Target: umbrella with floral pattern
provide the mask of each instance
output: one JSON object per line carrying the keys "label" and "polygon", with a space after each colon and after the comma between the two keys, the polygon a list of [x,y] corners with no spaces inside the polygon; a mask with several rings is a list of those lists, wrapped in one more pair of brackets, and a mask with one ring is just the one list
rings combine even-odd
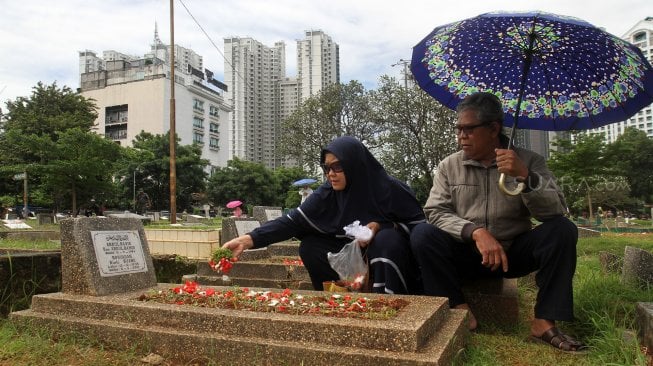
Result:
{"label": "umbrella with floral pattern", "polygon": [[637,47],[578,18],[534,11],[521,13],[493,12],[437,27],[413,48],[411,70],[421,88],[447,107],[455,109],[458,103],[468,95],[478,91],[490,92],[498,96],[502,102],[506,116],[504,126],[513,126],[508,147],[512,147],[516,128],[544,130],[579,130],[595,128],[611,123],[625,120],[653,102],[653,69]]}

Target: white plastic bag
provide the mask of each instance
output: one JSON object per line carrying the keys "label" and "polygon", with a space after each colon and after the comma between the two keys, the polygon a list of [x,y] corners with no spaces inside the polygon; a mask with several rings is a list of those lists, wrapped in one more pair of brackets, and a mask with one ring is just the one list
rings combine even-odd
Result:
{"label": "white plastic bag", "polygon": [[371,230],[365,226],[360,226],[358,221],[354,222],[344,228],[348,236],[352,236],[356,238],[347,244],[337,253],[327,253],[328,260],[331,267],[338,273],[340,280],[336,284],[352,291],[359,291],[363,286],[367,278],[368,270],[368,266],[362,255],[361,249],[357,240],[370,240],[372,236]]}

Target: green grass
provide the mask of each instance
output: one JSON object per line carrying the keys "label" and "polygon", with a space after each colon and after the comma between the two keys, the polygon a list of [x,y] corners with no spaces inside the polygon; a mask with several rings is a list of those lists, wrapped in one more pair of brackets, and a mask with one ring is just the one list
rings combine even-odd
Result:
{"label": "green grass", "polygon": [[[602,250],[623,256],[624,246],[635,246],[653,252],[653,234],[604,234],[600,237],[580,239],[578,246],[578,265],[574,283],[575,309],[576,321],[559,324],[563,330],[580,338],[592,348],[588,355],[571,355],[559,352],[550,347],[526,342],[536,291],[531,282],[524,280],[519,281],[521,321],[513,327],[499,328],[484,324],[469,338],[468,346],[456,365],[517,365],[521,366],[566,365],[572,366],[609,365],[626,365],[647,366],[646,356],[642,353],[633,334],[636,302],[653,302],[653,288],[642,289],[622,284],[618,274],[605,273],[601,270],[598,255]],[[100,343],[77,335],[54,339],[47,330],[31,329],[25,332],[17,329],[7,319],[0,319],[0,365],[71,365],[75,366],[106,365],[129,365],[140,364],[139,359],[145,356],[134,349],[114,350],[104,348]]]}

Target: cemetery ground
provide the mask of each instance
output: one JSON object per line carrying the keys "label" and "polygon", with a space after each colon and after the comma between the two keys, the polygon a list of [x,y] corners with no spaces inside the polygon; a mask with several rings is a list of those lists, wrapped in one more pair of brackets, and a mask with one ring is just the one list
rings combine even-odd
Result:
{"label": "cemetery ground", "polygon": [[[578,246],[578,265],[574,283],[574,293],[576,322],[560,324],[562,329],[578,337],[591,346],[591,352],[586,355],[571,355],[555,351],[552,347],[530,343],[526,340],[529,330],[528,326],[536,293],[536,288],[531,278],[526,277],[518,281],[520,304],[520,322],[511,326],[480,324],[478,330],[472,333],[465,351],[455,361],[456,365],[628,365],[653,366],[653,350],[644,350],[637,342],[635,326],[635,302],[653,302],[653,290],[622,283],[620,274],[603,270],[598,256],[602,252],[608,252],[623,258],[625,246],[632,246],[653,252],[653,233],[604,233],[599,237],[580,238]],[[110,349],[103,347],[99,341],[76,334],[54,337],[47,329],[32,329],[27,332],[18,331],[9,320],[0,318],[0,365],[147,365],[142,361],[148,354],[134,348],[127,349]],[[0,250],[7,248],[46,250],[58,249],[58,243],[51,241],[29,241],[0,239]],[[228,359],[196,359],[187,365],[233,365]],[[265,360],[256,356],[256,350],[252,350],[252,364],[266,364]],[[13,310],[24,308],[29,301],[15,304]],[[0,295],[6,292],[6,284],[0,283]],[[4,297],[0,297],[0,301],[9,301]],[[168,364],[163,360],[162,365]]]}

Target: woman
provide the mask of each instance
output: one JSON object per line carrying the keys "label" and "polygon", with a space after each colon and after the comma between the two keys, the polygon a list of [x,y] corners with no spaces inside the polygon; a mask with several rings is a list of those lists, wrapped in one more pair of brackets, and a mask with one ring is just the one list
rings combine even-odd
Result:
{"label": "woman", "polygon": [[358,242],[366,250],[371,268],[374,292],[387,293],[419,293],[421,288],[409,245],[409,235],[411,227],[425,220],[422,209],[411,190],[406,185],[389,175],[364,145],[353,137],[344,136],[334,139],[321,153],[321,165],[327,180],[297,208],[287,214],[265,224],[249,233],[225,243],[223,247],[231,249],[236,258],[245,249],[262,247],[294,237],[300,239],[299,254],[311,278],[315,290],[323,290],[323,282],[339,280],[338,275],[331,267],[327,259],[327,252],[337,253],[352,239],[345,236],[343,228],[357,220],[371,229],[373,236],[368,242]]}

